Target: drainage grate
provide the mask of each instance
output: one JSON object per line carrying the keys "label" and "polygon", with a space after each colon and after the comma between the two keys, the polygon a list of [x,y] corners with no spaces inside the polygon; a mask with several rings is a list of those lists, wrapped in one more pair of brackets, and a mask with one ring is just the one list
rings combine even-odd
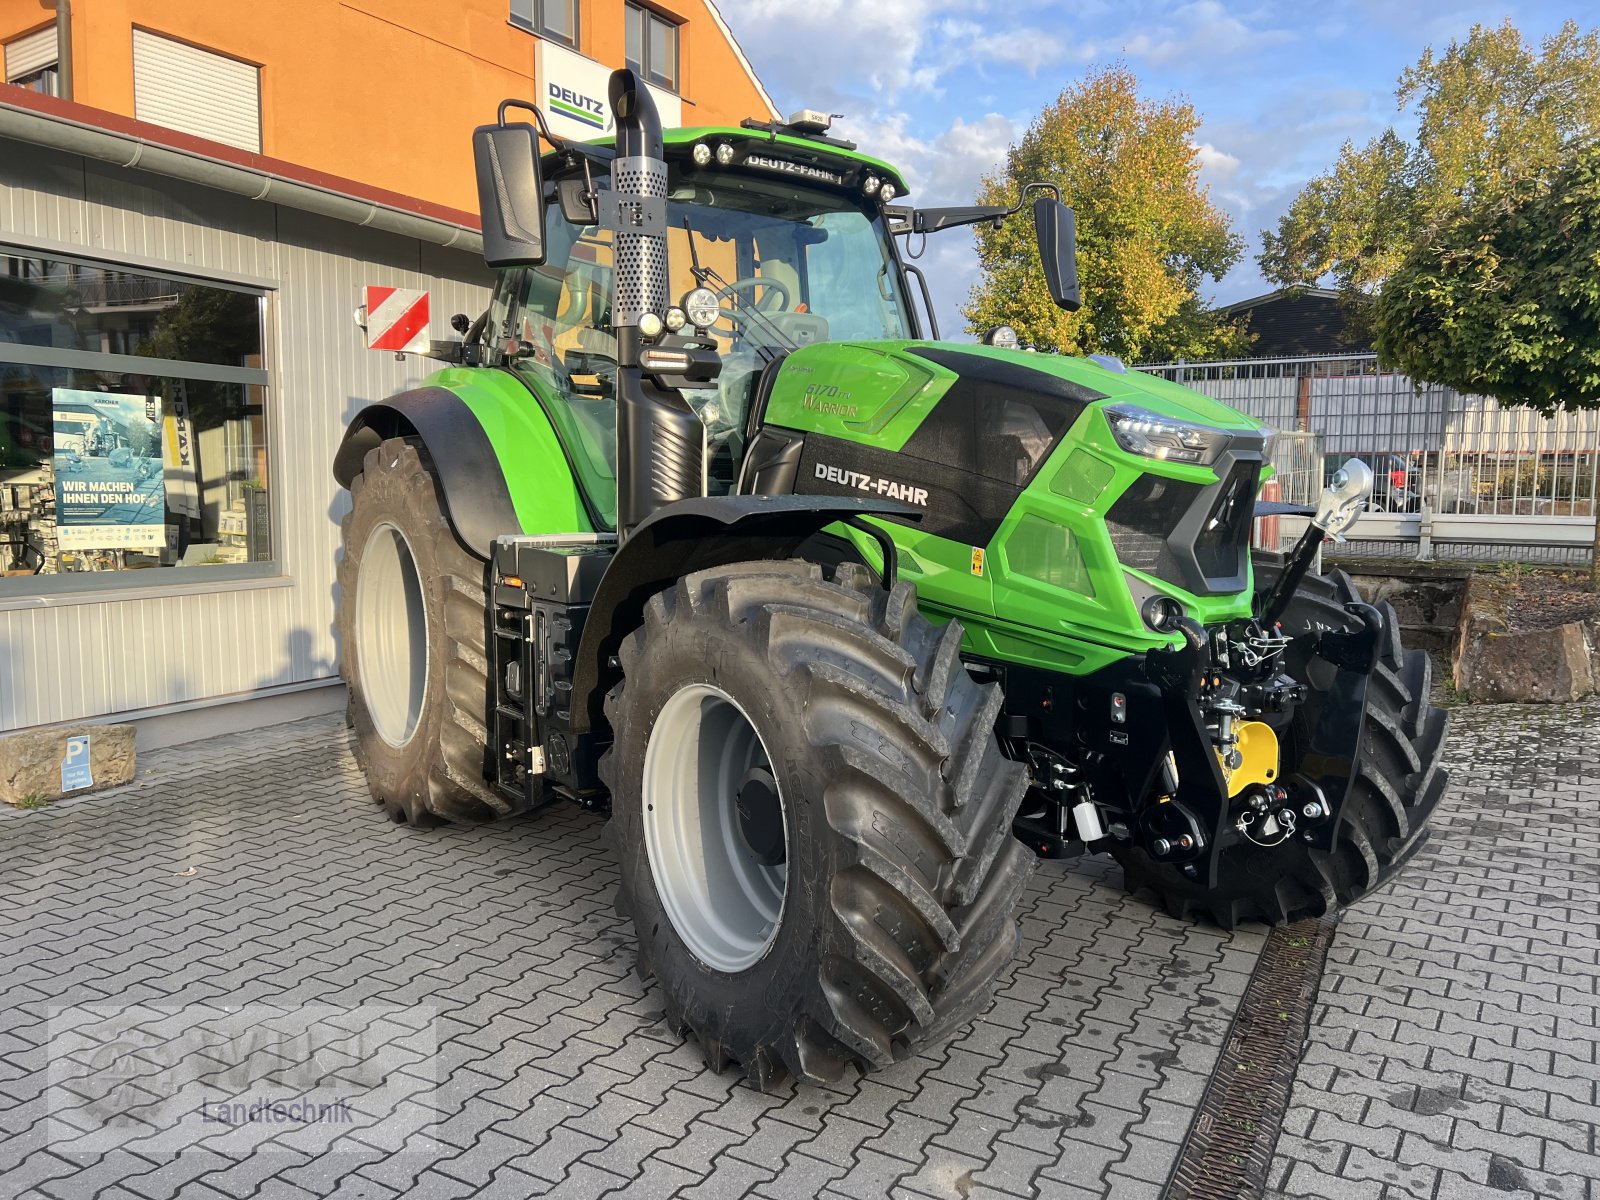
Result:
{"label": "drainage grate", "polygon": [[1236,1200],[1261,1196],[1308,1031],[1335,924],[1332,917],[1308,919],[1272,930],[1250,979],[1164,1195],[1164,1200]]}

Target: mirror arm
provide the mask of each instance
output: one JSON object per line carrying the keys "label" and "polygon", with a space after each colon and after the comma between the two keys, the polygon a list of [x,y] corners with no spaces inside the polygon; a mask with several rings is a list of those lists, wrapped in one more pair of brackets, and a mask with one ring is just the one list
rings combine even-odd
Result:
{"label": "mirror arm", "polygon": [[497,121],[502,126],[506,125],[506,114],[508,109],[513,108],[524,110],[532,114],[541,135],[554,149],[565,150],[570,148],[568,141],[552,133],[545,115],[531,102],[509,97],[501,102],[497,111]]}

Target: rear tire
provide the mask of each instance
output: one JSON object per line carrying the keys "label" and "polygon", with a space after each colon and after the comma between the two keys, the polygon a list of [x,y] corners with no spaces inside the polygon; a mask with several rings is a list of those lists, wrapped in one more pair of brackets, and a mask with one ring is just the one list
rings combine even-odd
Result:
{"label": "rear tire", "polygon": [[[1389,604],[1378,606],[1384,622],[1378,663],[1368,682],[1368,702],[1356,777],[1341,815],[1332,851],[1314,850],[1297,841],[1268,849],[1241,842],[1222,850],[1216,887],[1204,890],[1169,864],[1156,863],[1140,848],[1123,847],[1112,850],[1123,867],[1127,890],[1152,892],[1175,917],[1206,916],[1226,928],[1253,918],[1275,924],[1320,915],[1339,905],[1347,905],[1386,881],[1425,841],[1427,821],[1447,788],[1448,774],[1440,765],[1449,714],[1430,703],[1431,663],[1426,652],[1402,648],[1397,614]],[[1287,634],[1354,627],[1343,605],[1361,599],[1347,573],[1337,570],[1326,576],[1307,574],[1281,622]],[[1257,588],[1266,586],[1278,574],[1278,561],[1270,559],[1256,561]]]}
{"label": "rear tire", "polygon": [[432,463],[418,438],[392,438],[367,453],[361,473],[349,484],[353,505],[342,521],[343,550],[338,566],[341,673],[348,687],[347,721],[352,730],[354,751],[372,794],[395,821],[425,826],[440,822],[479,822],[512,812],[514,806],[486,783],[485,717],[489,709],[486,644],[486,565],[462,546],[450,526]]}
{"label": "rear tire", "polygon": [[[846,564],[827,582],[818,566],[802,562],[749,562],[698,572],[650,600],[643,625],[621,647],[624,678],[605,703],[616,740],[600,766],[612,794],[611,834],[621,862],[618,911],[635,922],[640,975],[660,979],[670,1026],[693,1034],[714,1071],[732,1060],[764,1091],[788,1076],[813,1083],[837,1080],[851,1063],[864,1070],[887,1065],[947,1036],[985,1008],[1017,942],[1015,910],[1033,861],[1009,831],[1025,785],[1022,766],[1003,759],[993,730],[1001,693],[973,682],[959,660],[960,626],[934,627],[918,613],[910,584],[872,588],[863,569]],[[766,836],[762,835],[744,789],[768,769]]]}

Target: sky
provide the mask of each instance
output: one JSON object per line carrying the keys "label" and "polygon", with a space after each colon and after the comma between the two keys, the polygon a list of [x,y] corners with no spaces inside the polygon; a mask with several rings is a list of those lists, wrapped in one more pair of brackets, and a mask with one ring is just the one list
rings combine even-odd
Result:
{"label": "sky", "polygon": [[[1497,24],[1509,17],[1534,44],[1585,10],[1579,0],[1329,0],[1325,3],[1148,0],[1011,3],[992,0],[721,0],[720,9],[781,113],[805,107],[843,114],[834,131],[907,172],[913,204],[971,203],[978,178],[996,167],[1042,108],[1087,71],[1121,60],[1136,73],[1145,97],[1185,96],[1203,120],[1195,136],[1203,183],[1246,241],[1245,257],[1225,278],[1202,288],[1206,299],[1223,304],[1270,291],[1256,264],[1262,229],[1273,229],[1303,184],[1330,166],[1345,140],[1361,144],[1391,125],[1409,138],[1415,120],[1395,107],[1394,91],[1399,75],[1429,44],[1439,49],[1466,37],[1474,23]],[[953,230],[931,237],[924,261],[944,337],[959,335],[965,324],[957,309],[977,277],[970,231]]]}

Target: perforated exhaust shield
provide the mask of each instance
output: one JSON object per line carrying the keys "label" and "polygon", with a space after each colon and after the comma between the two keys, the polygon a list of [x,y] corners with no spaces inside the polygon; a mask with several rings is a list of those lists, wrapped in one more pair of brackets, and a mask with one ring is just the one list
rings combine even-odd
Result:
{"label": "perforated exhaust shield", "polygon": [[[643,156],[628,156],[615,159],[612,166],[612,184],[619,201],[622,219],[615,237],[616,307],[613,319],[617,327],[636,326],[641,315],[647,312],[663,314],[668,306],[668,271],[666,238],[662,232],[625,232],[630,222],[626,197],[637,197],[663,204],[667,193],[667,167],[664,161]],[[649,229],[652,224],[639,213],[634,222],[641,228]]]}

